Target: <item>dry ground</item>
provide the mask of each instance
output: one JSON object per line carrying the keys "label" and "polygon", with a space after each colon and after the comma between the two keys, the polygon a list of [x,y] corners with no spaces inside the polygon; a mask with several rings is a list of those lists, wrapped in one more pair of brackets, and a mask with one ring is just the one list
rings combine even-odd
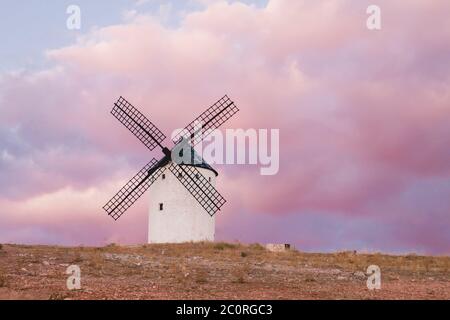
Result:
{"label": "dry ground", "polygon": [[[331,254],[316,254],[293,251],[285,253],[271,253],[259,245],[251,245],[216,243],[199,243],[201,244],[151,245],[121,247],[114,245],[99,248],[83,247],[69,248],[63,247],[4,245],[0,248],[0,299],[450,299],[450,257],[434,257],[410,255],[400,256],[346,252]],[[66,287],[66,268],[73,264],[79,265],[82,273],[82,289],[77,291],[69,291]],[[382,290],[371,291],[367,289],[365,271],[372,264],[379,265],[382,273]]]}

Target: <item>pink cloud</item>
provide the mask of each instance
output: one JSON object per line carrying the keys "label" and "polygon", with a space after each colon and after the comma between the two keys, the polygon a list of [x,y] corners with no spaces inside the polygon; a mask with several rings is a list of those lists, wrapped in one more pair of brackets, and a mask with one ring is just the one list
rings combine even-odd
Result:
{"label": "pink cloud", "polygon": [[[365,4],[354,1],[294,1],[272,0],[262,9],[239,3],[213,2],[202,11],[187,14],[178,28],[168,28],[150,16],[138,16],[130,22],[99,29],[86,34],[71,46],[49,50],[47,54],[55,67],[39,73],[25,72],[1,77],[0,98],[0,123],[4,138],[0,138],[0,149],[6,152],[0,163],[0,198],[4,203],[0,218],[12,227],[40,226],[45,230],[61,230],[58,234],[75,234],[73,227],[62,223],[61,217],[69,216],[73,224],[102,226],[101,235],[75,233],[86,242],[98,242],[111,237],[125,241],[145,241],[145,229],[136,237],[126,236],[130,229],[139,226],[131,218],[115,229],[99,209],[103,203],[97,195],[77,210],[63,204],[65,197],[81,200],[89,190],[106,198],[153,156],[108,113],[112,103],[120,94],[127,97],[167,133],[186,124],[224,93],[228,93],[242,110],[229,124],[236,128],[280,128],[281,164],[279,175],[270,177],[259,176],[257,168],[220,166],[219,188],[229,201],[220,222],[225,229],[219,227],[224,237],[233,233],[230,221],[238,221],[242,211],[255,216],[265,214],[282,219],[293,214],[298,224],[306,213],[321,212],[320,221],[340,219],[343,224],[357,217],[364,231],[368,228],[364,219],[379,219],[379,235],[395,215],[396,230],[406,239],[394,239],[390,248],[395,252],[397,244],[414,250],[415,246],[429,252],[448,252],[448,238],[433,237],[432,233],[441,225],[450,226],[445,214],[450,210],[449,203],[438,207],[424,199],[413,197],[409,199],[424,211],[416,211],[403,204],[402,195],[424,179],[448,179],[450,175],[449,43],[450,29],[446,15],[450,10],[448,1],[427,2],[416,0],[401,5],[390,1],[379,1],[383,14],[383,30],[372,33],[365,28]],[[413,224],[407,212],[422,217],[425,211],[440,221]],[[49,199],[39,211],[24,207],[24,203],[34,203],[43,197]],[[145,218],[145,199],[132,213],[141,223]],[[22,241],[29,236],[7,236],[0,234],[0,240]],[[29,221],[16,218],[22,213],[39,218]],[[323,244],[327,241],[303,237],[301,241]],[[364,246],[383,246],[371,238]],[[443,195],[448,194],[448,184],[439,184]],[[74,235],[68,242],[77,242]],[[264,240],[271,241],[269,233]]]}

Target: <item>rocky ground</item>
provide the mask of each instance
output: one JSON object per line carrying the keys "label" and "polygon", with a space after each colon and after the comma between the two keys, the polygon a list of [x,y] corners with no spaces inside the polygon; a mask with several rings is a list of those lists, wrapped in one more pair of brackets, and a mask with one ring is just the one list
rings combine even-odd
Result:
{"label": "rocky ground", "polygon": [[[410,255],[400,256],[346,252],[327,254],[302,253],[294,250],[282,253],[269,252],[260,245],[251,245],[216,243],[201,243],[203,244],[151,245],[124,247],[113,245],[99,248],[83,247],[69,248],[61,247],[4,245],[0,249],[0,299],[450,299],[450,257],[434,257]],[[66,269],[71,265],[78,265],[81,270],[81,290],[68,291]],[[366,270],[369,265],[378,265],[381,270],[381,290],[368,290]]]}

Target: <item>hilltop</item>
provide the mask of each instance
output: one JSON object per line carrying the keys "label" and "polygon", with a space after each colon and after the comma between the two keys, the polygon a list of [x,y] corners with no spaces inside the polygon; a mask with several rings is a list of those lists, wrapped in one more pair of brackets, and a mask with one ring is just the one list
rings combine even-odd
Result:
{"label": "hilltop", "polygon": [[[328,254],[298,252],[294,250],[280,253],[274,253],[257,244],[250,245],[222,243],[184,244],[128,246],[111,245],[104,247],[70,247],[2,245],[0,249],[0,299],[450,299],[450,257],[437,257],[412,255],[398,256],[378,254],[361,254],[353,252],[344,252]],[[382,289],[371,291],[367,289],[365,272],[369,265],[378,265],[381,269]],[[81,290],[69,291],[66,286],[66,281],[69,276],[64,273],[69,265],[78,265],[81,269]]]}

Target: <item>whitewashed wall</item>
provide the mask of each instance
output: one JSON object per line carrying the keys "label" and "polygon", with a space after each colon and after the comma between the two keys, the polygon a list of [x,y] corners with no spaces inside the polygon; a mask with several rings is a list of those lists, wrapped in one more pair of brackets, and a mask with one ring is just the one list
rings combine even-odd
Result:
{"label": "whitewashed wall", "polygon": [[[214,241],[215,233],[215,218],[210,216],[173,174],[168,169],[164,172],[165,180],[160,176],[156,182],[149,189],[150,202],[149,211],[149,220],[148,243],[177,243],[195,241]],[[196,167],[207,179],[211,176],[211,182],[215,187],[215,175],[213,171]],[[163,203],[163,211],[159,210],[159,203]]]}

